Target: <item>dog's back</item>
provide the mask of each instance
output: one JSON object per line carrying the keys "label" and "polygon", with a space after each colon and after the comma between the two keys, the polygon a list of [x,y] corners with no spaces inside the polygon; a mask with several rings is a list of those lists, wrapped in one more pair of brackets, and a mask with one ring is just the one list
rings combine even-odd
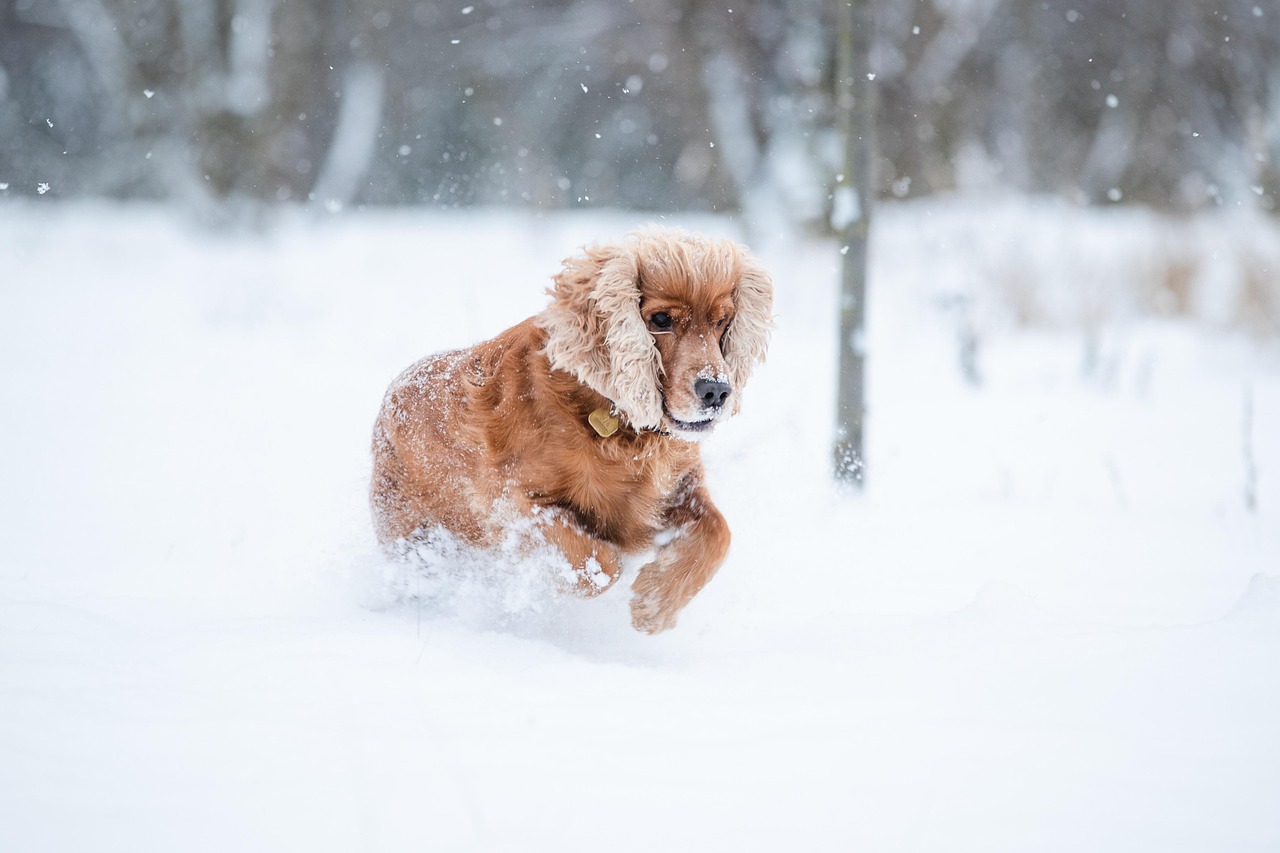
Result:
{"label": "dog's back", "polygon": [[472,510],[474,486],[469,472],[471,461],[482,448],[476,444],[484,439],[466,426],[472,420],[465,415],[469,405],[468,376],[476,371],[479,347],[428,356],[405,370],[387,389],[374,429],[371,501],[376,532],[384,546],[424,528],[441,526],[470,541],[479,542],[483,534]]}

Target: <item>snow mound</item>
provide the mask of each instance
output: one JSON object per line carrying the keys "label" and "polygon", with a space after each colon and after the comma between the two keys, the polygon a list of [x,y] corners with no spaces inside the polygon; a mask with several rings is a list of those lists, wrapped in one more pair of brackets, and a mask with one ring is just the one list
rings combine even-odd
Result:
{"label": "snow mound", "polygon": [[986,583],[977,592],[972,602],[954,614],[958,620],[982,623],[1007,624],[1054,624],[1066,621],[1039,607],[1031,596],[1014,584],[999,580]]}
{"label": "snow mound", "polygon": [[1239,600],[1227,615],[1227,619],[1272,626],[1280,629],[1280,576],[1258,573],[1253,575]]}

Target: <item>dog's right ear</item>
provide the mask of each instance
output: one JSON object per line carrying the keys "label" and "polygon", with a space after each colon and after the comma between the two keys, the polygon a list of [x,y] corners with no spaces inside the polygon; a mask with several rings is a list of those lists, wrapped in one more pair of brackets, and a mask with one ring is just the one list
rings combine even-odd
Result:
{"label": "dog's right ear", "polygon": [[630,244],[586,247],[584,256],[567,258],[550,291],[552,302],[539,317],[539,325],[548,332],[546,353],[552,367],[573,374],[578,380],[610,400],[634,428],[659,428],[663,416],[660,386],[661,365],[659,355],[640,312],[639,274],[636,253]]}

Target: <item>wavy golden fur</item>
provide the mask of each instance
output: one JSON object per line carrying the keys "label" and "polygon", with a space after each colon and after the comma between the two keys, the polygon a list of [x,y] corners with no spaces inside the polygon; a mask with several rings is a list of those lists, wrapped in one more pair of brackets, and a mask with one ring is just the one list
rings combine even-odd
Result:
{"label": "wavy golden fur", "polygon": [[[503,541],[515,519],[565,556],[580,594],[595,595],[612,586],[619,574],[619,554],[657,550],[633,582],[632,621],[637,630],[653,633],[673,627],[678,613],[715,573],[728,550],[730,531],[706,491],[697,439],[738,409],[746,379],[765,356],[772,322],[772,284],[759,263],[740,245],[666,228],[649,228],[630,235],[621,243],[591,246],[563,263],[545,311],[472,348],[428,357],[407,369],[389,387],[374,429],[371,500],[378,539],[392,552],[439,529],[481,548]],[[599,431],[588,422],[593,413],[608,424]]]}

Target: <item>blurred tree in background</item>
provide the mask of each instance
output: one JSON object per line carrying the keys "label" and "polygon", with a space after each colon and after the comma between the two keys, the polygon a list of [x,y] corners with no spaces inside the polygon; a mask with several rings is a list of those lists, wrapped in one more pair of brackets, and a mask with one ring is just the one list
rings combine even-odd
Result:
{"label": "blurred tree in background", "polygon": [[[170,199],[197,206],[239,200],[266,203],[471,205],[506,204],[552,207],[610,205],[655,210],[746,210],[795,222],[823,223],[840,155],[832,107],[834,9],[819,0],[631,0],[452,0],[312,0],[0,0],[0,181],[9,195],[98,196]],[[879,4],[872,63],[879,92],[879,189],[886,196],[909,197],[961,186],[994,185],[1102,204],[1136,201],[1175,211],[1238,203],[1276,212],[1280,185],[1280,8],[1260,0],[912,0]]]}

